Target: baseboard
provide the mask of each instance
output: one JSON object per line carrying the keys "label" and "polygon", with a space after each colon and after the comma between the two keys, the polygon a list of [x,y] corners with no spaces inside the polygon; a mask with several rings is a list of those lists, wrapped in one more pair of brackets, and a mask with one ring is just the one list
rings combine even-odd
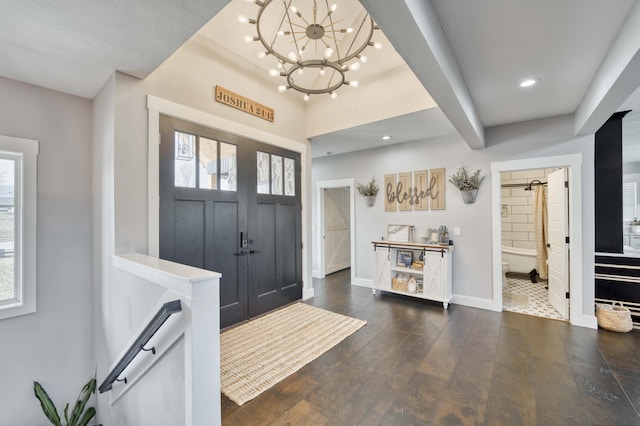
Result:
{"label": "baseboard", "polygon": [[307,300],[314,297],[314,289],[312,288],[303,288],[303,293],[302,298],[303,300]]}
{"label": "baseboard", "polygon": [[495,302],[491,299],[485,299],[468,296],[460,295],[453,295],[450,303],[460,305],[499,312],[502,311],[501,307],[496,306]]}
{"label": "baseboard", "polygon": [[324,278],[323,275],[322,277],[319,270],[312,270],[312,278],[315,278],[320,279]]}
{"label": "baseboard", "polygon": [[571,324],[577,326],[594,329],[598,329],[597,319],[595,315],[576,315],[576,317],[572,319]]}
{"label": "baseboard", "polygon": [[351,285],[361,286],[362,287],[372,288],[373,286],[373,280],[369,279],[360,278],[356,277],[351,281]]}

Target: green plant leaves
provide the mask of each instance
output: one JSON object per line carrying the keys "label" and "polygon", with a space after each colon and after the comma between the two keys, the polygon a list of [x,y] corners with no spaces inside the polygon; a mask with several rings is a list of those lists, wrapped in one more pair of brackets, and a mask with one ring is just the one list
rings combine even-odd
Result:
{"label": "green plant leaves", "polygon": [[[94,394],[96,389],[96,379],[95,375],[89,382],[84,385],[80,393],[72,410],[70,418],[68,412],[70,404],[66,404],[64,410],[64,418],[66,422],[66,426],[86,426],[91,419],[96,415],[96,411],[94,407],[85,408],[92,394]],[[35,395],[40,402],[45,415],[51,422],[54,426],[63,426],[56,408],[48,395],[42,386],[38,382],[34,382],[34,391]]]}
{"label": "green plant leaves", "polygon": [[86,404],[90,398],[93,393],[95,393],[96,383],[95,376],[83,387],[78,397],[75,405],[72,411],[71,419],[70,417],[69,421],[68,426],[77,426],[80,418],[85,409]]}
{"label": "green plant leaves", "polygon": [[86,426],[91,419],[95,416],[96,412],[95,408],[93,407],[89,407],[80,421],[77,426]]}
{"label": "green plant leaves", "polygon": [[34,391],[36,398],[40,401],[42,409],[45,415],[53,425],[58,426],[62,426],[57,410],[55,406],[46,392],[42,386],[38,382],[34,382]]}

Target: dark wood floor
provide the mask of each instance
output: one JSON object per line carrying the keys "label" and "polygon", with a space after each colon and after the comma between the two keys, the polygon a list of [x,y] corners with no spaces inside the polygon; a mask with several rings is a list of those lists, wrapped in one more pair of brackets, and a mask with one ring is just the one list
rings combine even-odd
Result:
{"label": "dark wood floor", "polygon": [[367,325],[313,362],[240,408],[223,395],[223,423],[230,425],[313,425],[320,424],[343,425],[441,425],[640,425],[640,331],[624,334],[573,327],[564,322],[505,312],[498,313],[454,305],[445,311],[440,304],[388,295],[373,295],[369,289],[349,285],[349,270],[314,282],[315,296],[308,304],[369,321]]}

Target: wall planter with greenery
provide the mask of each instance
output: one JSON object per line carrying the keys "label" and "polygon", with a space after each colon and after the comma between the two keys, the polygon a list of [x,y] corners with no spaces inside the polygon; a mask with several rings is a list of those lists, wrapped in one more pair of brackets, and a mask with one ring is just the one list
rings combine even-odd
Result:
{"label": "wall planter with greenery", "polygon": [[480,177],[481,170],[478,169],[470,175],[463,165],[458,170],[458,171],[449,177],[449,182],[458,188],[465,203],[473,203],[475,202],[480,185],[484,179],[484,176]]}
{"label": "wall planter with greenery", "polygon": [[367,198],[367,206],[372,207],[375,202],[376,196],[379,190],[379,186],[376,182],[375,177],[371,177],[373,178],[366,184],[362,184],[358,183],[357,185],[357,189],[359,193]]}

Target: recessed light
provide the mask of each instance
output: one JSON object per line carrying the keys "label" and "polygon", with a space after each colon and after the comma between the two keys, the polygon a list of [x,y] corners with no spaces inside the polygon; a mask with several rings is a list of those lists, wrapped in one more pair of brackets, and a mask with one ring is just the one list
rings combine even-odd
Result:
{"label": "recessed light", "polygon": [[382,140],[389,140],[392,138],[390,137],[392,136],[386,135],[382,137]]}
{"label": "recessed light", "polygon": [[520,83],[520,87],[522,87],[523,88],[532,86],[538,83],[541,80],[538,78],[534,78],[532,79],[527,79],[523,81]]}
{"label": "recessed light", "polygon": [[332,154],[334,152],[328,151],[326,153],[327,157],[328,156]]}

